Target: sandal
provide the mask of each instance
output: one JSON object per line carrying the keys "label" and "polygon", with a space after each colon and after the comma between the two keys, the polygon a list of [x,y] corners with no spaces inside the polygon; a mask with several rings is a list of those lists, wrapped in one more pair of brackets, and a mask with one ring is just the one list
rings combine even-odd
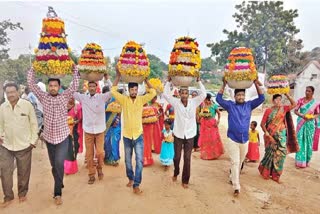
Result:
{"label": "sandal", "polygon": [[93,176],[92,175],[89,179],[88,184],[93,184],[95,181],[95,177]]}

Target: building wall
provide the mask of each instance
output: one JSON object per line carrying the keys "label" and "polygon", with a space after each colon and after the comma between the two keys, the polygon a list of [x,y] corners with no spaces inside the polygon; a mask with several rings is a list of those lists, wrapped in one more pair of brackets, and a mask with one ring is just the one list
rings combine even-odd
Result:
{"label": "building wall", "polygon": [[[320,69],[312,63],[296,78],[294,93],[294,96],[295,100],[305,96],[305,88],[308,86],[313,86],[315,89],[314,98],[318,101],[320,101]],[[317,76],[316,78],[312,78],[312,74],[318,75]]]}

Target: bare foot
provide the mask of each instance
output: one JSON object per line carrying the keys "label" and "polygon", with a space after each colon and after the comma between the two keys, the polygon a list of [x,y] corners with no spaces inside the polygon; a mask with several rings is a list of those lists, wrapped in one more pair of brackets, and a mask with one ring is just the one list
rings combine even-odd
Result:
{"label": "bare foot", "polygon": [[184,189],[188,189],[188,184],[184,184],[183,182],[182,186]]}
{"label": "bare foot", "polygon": [[173,176],[172,179],[173,182],[176,182],[177,180],[177,176]]}
{"label": "bare foot", "polygon": [[233,195],[235,196],[233,197],[238,197],[240,193],[240,191],[239,190],[235,190]]}
{"label": "bare foot", "polygon": [[279,180],[272,180],[278,183],[279,184],[283,184],[283,182],[278,179]]}
{"label": "bare foot", "polygon": [[57,196],[53,199],[55,199],[55,204],[58,205],[62,205],[63,201],[62,203],[62,199],[61,196]]}
{"label": "bare foot", "polygon": [[19,202],[21,203],[27,200],[27,197],[25,196],[21,196],[23,197],[19,197]]}
{"label": "bare foot", "polygon": [[133,193],[139,195],[143,193],[143,192],[139,187],[135,187],[134,189],[133,187]]}
{"label": "bare foot", "polygon": [[126,186],[128,187],[132,187],[134,182],[133,180],[129,180],[129,181]]}
{"label": "bare foot", "polygon": [[13,199],[9,201],[3,201],[5,202],[1,203],[1,207],[4,208],[5,208],[10,205],[13,201]]}

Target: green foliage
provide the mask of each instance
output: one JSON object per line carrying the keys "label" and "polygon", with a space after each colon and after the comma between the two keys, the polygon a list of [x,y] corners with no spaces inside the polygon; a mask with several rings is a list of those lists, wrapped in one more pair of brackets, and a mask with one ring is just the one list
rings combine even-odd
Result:
{"label": "green foliage", "polygon": [[10,49],[5,47],[10,43],[10,39],[7,32],[9,30],[13,31],[17,29],[19,29],[23,30],[23,29],[20,24],[21,23],[13,23],[9,20],[5,20],[0,22],[0,62],[4,60],[9,58],[8,52],[9,50]]}
{"label": "green foliage", "polygon": [[150,62],[150,77],[148,78],[160,78],[160,80],[163,76],[163,71],[168,70],[168,66],[162,61],[161,60],[161,59],[156,56],[151,54],[147,54],[148,57]]}
{"label": "green foliage", "polygon": [[0,63],[0,79],[4,80],[8,80],[17,82],[17,84],[26,84],[26,74],[27,70],[31,68],[30,61],[30,55],[20,55],[19,58],[14,60],[10,59],[4,60],[4,61]]}
{"label": "green foliage", "polygon": [[296,67],[294,60],[300,57],[300,51],[302,47],[302,40],[294,40],[294,36],[300,31],[294,24],[294,19],[298,17],[298,10],[284,10],[282,1],[255,1],[245,2],[245,1],[234,7],[238,10],[233,16],[237,24],[237,30],[232,31],[224,30],[223,33],[227,35],[227,39],[216,43],[206,45],[211,48],[212,55],[216,56],[217,62],[221,65],[225,65],[230,52],[234,47],[245,46],[250,48],[253,50],[257,67],[265,71],[267,67],[270,69],[270,73],[284,73],[293,72]]}
{"label": "green foliage", "polygon": [[201,60],[201,69],[199,70],[204,71],[212,71],[217,69],[218,67],[217,63],[210,57],[206,58],[205,58]]}

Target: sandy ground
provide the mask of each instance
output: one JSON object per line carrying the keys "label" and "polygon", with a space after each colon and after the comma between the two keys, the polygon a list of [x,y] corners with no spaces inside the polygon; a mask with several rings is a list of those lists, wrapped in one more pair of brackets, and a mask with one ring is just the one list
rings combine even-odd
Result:
{"label": "sandy ground", "polygon": [[[63,195],[64,204],[60,206],[54,205],[52,197],[53,180],[46,150],[38,146],[33,153],[32,172],[28,200],[20,205],[17,198],[9,207],[0,210],[0,214],[25,213],[74,213],[78,214],[85,213],[133,213],[153,213],[157,214],[190,213],[319,213],[320,205],[320,152],[315,153],[310,168],[297,170],[294,166],[294,159],[287,157],[285,164],[284,172],[281,178],[284,184],[278,184],[270,180],[263,180],[257,171],[258,163],[247,163],[241,176],[242,191],[238,198],[233,197],[232,187],[228,182],[229,160],[226,153],[219,160],[207,161],[201,160],[198,152],[192,154],[192,163],[190,187],[186,190],[181,187],[181,176],[176,183],[171,182],[172,170],[164,171],[158,160],[160,156],[154,155],[155,165],[143,169],[143,181],[141,186],[144,191],[143,195],[137,196],[132,193],[132,189],[125,186],[127,179],[125,175],[125,169],[123,157],[118,167],[104,166],[105,177],[103,181],[98,181],[93,185],[87,185],[87,171],[84,165],[83,154],[79,155],[79,172],[74,175],[65,176]],[[223,140],[226,139],[226,127],[227,114],[223,113],[220,130]],[[252,119],[260,122],[262,113],[255,113]],[[0,192],[0,198],[4,198],[1,190]],[[16,194],[16,176],[14,190]],[[264,148],[260,147],[261,156]]]}

